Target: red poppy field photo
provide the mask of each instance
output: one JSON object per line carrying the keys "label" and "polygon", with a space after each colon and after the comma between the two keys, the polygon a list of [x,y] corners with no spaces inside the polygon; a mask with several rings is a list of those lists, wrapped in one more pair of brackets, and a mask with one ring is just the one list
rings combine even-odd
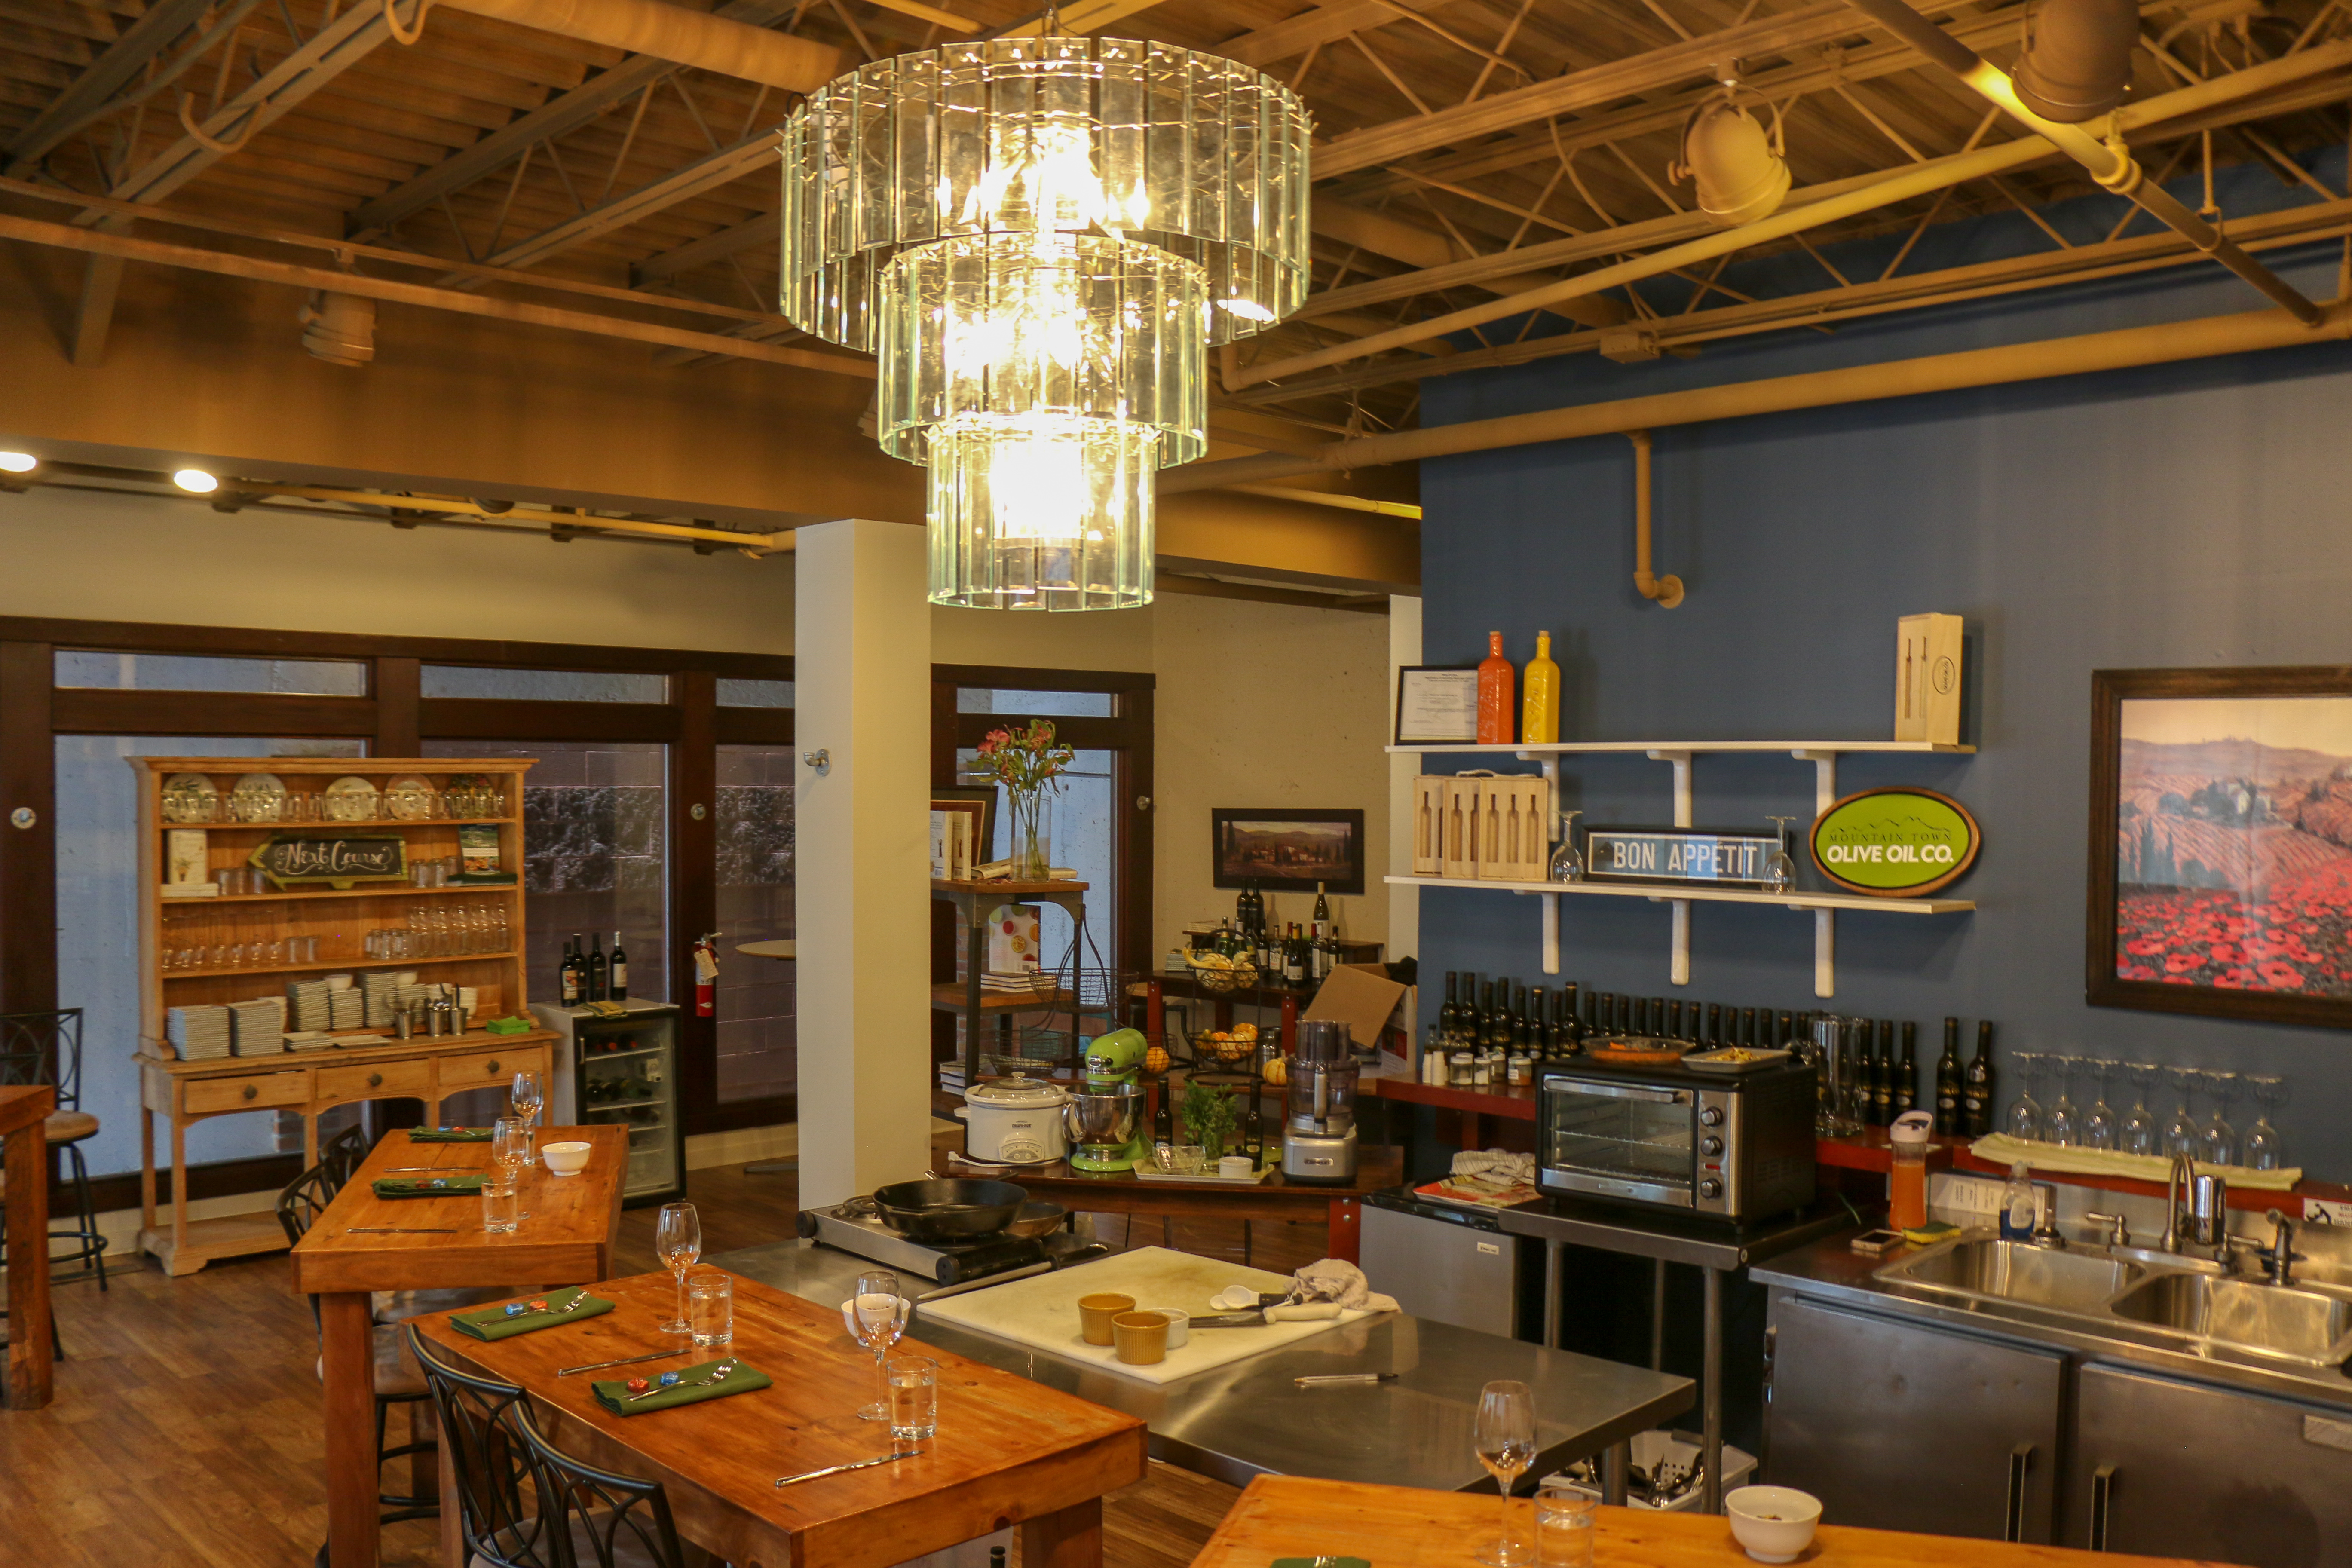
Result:
{"label": "red poppy field photo", "polygon": [[2122,704],[2117,837],[2116,978],[2222,990],[2318,997],[2352,997],[2352,698],[2126,700]]}

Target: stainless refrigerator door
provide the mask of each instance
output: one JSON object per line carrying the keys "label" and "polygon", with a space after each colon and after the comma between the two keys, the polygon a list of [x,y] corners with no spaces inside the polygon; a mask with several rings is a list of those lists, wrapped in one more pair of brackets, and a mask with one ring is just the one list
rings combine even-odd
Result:
{"label": "stainless refrigerator door", "polygon": [[1404,1313],[1507,1338],[1516,1337],[1517,1291],[1515,1237],[1366,1204],[1361,1207],[1360,1265],[1374,1289],[1394,1296]]}
{"label": "stainless refrigerator door", "polygon": [[1824,1307],[1775,1291],[1770,1307],[1768,1353],[1765,1479],[1805,1490],[1821,1499],[1825,1523],[2039,1543],[2052,1542],[2065,1358],[2063,1354]]}
{"label": "stainless refrigerator door", "polygon": [[2066,1543],[2105,1551],[2207,1559],[2266,1568],[2310,1568],[2352,1562],[2352,1421],[2345,1411],[2224,1390],[2100,1365],[2084,1367],[2077,1381],[2077,1434],[2070,1477]]}

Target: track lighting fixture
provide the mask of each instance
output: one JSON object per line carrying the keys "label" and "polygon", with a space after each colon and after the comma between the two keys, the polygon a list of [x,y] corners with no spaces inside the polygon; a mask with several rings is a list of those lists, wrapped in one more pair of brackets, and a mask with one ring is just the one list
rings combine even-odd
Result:
{"label": "track lighting fixture", "polygon": [[31,471],[38,466],[38,459],[34,455],[19,451],[0,451],[0,472],[21,474]]}
{"label": "track lighting fixture", "polygon": [[200,468],[184,468],[173,471],[171,480],[183,490],[195,494],[210,494],[218,488],[219,481],[215,476]]}
{"label": "track lighting fixture", "polygon": [[2018,98],[2034,113],[2059,123],[2076,124],[2102,117],[2118,106],[2130,82],[2132,52],[2139,38],[2139,11],[2135,0],[2042,0],[2028,9],[2024,23],[2024,45],[2013,78]]}
{"label": "track lighting fixture", "polygon": [[365,366],[375,355],[376,305],[374,299],[325,290],[314,290],[296,315],[303,329],[301,343],[311,355],[331,363],[351,367]]}
{"label": "track lighting fixture", "polygon": [[1739,84],[1726,79],[1722,97],[1703,102],[1685,123],[1680,161],[1669,166],[1669,180],[1695,179],[1699,208],[1727,226],[1754,222],[1777,211],[1790,187],[1791,176],[1786,163],[1780,113],[1776,108],[1770,132],[1735,100]]}

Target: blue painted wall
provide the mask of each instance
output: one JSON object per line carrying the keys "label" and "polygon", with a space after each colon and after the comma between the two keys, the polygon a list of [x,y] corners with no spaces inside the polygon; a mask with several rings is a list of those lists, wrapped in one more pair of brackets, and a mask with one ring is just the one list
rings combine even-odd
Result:
{"label": "blue painted wall", "polygon": [[[1955,795],[1979,814],[1988,847],[1956,891],[1981,906],[1965,916],[1842,915],[1835,1008],[1920,1022],[1925,1047],[1947,1013],[1996,1021],[2003,1046],[2289,1075],[2289,1154],[2317,1177],[2352,1178],[2352,1043],[2337,1032],[2086,1007],[2083,999],[2090,671],[2101,668],[2352,663],[2352,345],[2333,343],[2223,360],[1658,431],[1655,441],[1656,569],[1683,576],[1690,596],[1673,612],[1650,606],[1632,589],[1632,451],[1618,436],[1424,462],[1424,662],[1472,664],[1495,628],[1517,663],[1549,628],[1564,674],[1563,736],[1573,739],[1883,738],[1892,734],[1895,618],[1926,610],[1962,613],[1969,625],[1973,758],[1847,758],[1840,789],[1916,783]],[[2260,308],[2261,298],[2215,268],[2181,268],[2112,283],[1709,346],[1697,359],[1619,366],[1586,354],[1425,382],[1423,419],[1430,424]],[[1667,984],[1668,908],[1633,900],[1562,900],[1563,976],[1607,990],[1796,1009],[1812,1007],[1811,917],[1784,910],[1694,905],[1692,984]],[[1536,902],[1512,895],[1429,889],[1422,905],[1421,963],[1434,983],[1450,968],[1540,979]],[[1763,826],[1766,814],[1811,815],[1811,766],[1770,756],[1699,759],[1696,818],[1703,826]],[[1670,822],[1669,768],[1637,758],[1565,760],[1566,799],[1593,824]],[[1915,267],[1987,258],[2048,244],[2013,217],[1952,226]],[[2316,298],[2335,293],[2336,251],[2326,247],[2269,258]],[[2266,178],[2242,175],[2225,186],[2231,213],[2298,199]],[[2121,209],[2096,196],[2058,215],[2070,233],[2101,237]],[[1832,253],[1843,268],[1876,274],[1891,242]],[[1799,255],[1748,273],[1818,265]]]}

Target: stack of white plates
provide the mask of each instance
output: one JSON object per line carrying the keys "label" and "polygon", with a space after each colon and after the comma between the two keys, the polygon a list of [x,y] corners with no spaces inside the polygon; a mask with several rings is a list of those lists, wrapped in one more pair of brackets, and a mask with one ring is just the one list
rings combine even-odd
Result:
{"label": "stack of white plates", "polygon": [[331,995],[322,979],[291,981],[288,986],[289,1020],[297,1031],[322,1031],[331,1027],[332,1022]]}
{"label": "stack of white plates", "polygon": [[230,1055],[230,1011],[222,1005],[195,1005],[170,1008],[167,1012],[167,1034],[169,1041],[180,1058],[193,1060],[226,1058]]}
{"label": "stack of white plates", "polygon": [[231,1004],[227,1009],[233,1017],[234,1051],[238,1058],[279,1054],[285,1050],[285,999],[274,996]]}
{"label": "stack of white plates", "polygon": [[364,1026],[372,1027],[388,1026],[393,1023],[401,984],[396,972],[371,972],[361,976],[364,998]]}
{"label": "stack of white plates", "polygon": [[366,1024],[364,993],[355,988],[345,988],[328,992],[330,1016],[327,1027],[336,1030],[358,1029]]}
{"label": "stack of white plates", "polygon": [[300,1052],[326,1050],[335,1043],[333,1037],[322,1031],[294,1031],[284,1034],[283,1042],[287,1051]]}

